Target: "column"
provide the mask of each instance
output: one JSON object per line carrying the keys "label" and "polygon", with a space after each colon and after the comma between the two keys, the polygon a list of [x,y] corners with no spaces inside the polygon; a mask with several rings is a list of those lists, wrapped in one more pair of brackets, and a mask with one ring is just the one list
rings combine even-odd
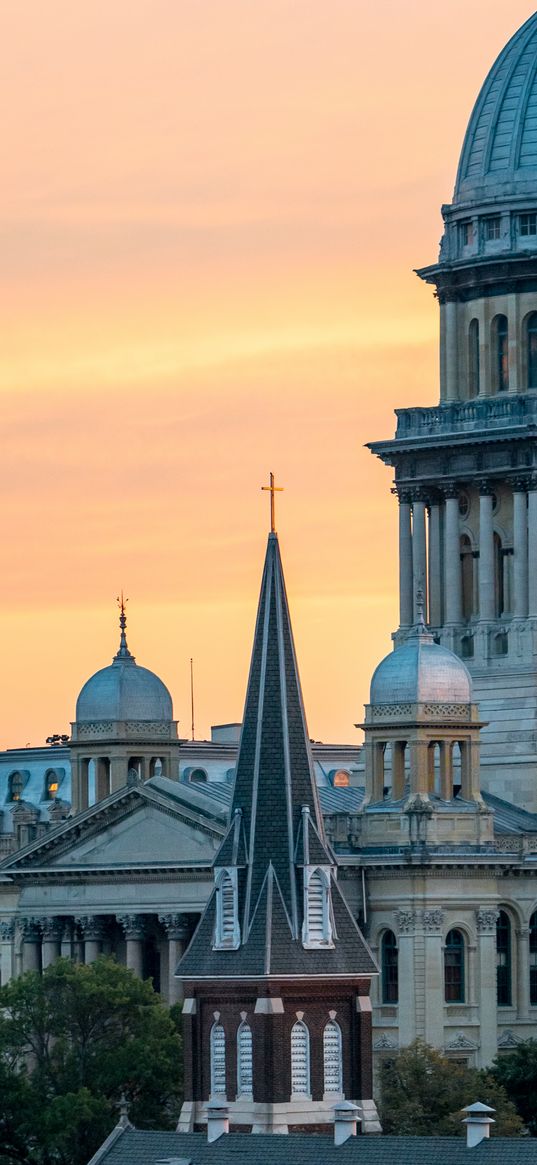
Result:
{"label": "column", "polygon": [[407,492],[398,492],[399,504],[399,581],[400,603],[400,627],[411,627],[413,620],[413,581],[412,548],[411,511],[410,496]]}
{"label": "column", "polygon": [[3,986],[13,977],[15,970],[14,948],[15,928],[15,923],[13,919],[0,921],[0,981]]}
{"label": "column", "polygon": [[413,621],[418,622],[421,605],[426,622],[427,598],[426,547],[426,507],[425,502],[420,495],[415,495],[412,506],[413,523],[412,544],[413,585]]}
{"label": "column", "polygon": [[42,964],[43,970],[54,962],[61,954],[61,943],[63,931],[63,924],[60,919],[52,917],[43,919],[41,924],[42,938]]}
{"label": "column", "polygon": [[23,937],[22,960],[22,967],[23,973],[30,971],[40,971],[41,967],[41,934],[38,920],[34,918],[22,918],[20,921]]}
{"label": "column", "polygon": [[496,615],[495,592],[494,538],[493,521],[493,504],[492,489],[489,483],[483,482],[480,485],[480,515],[479,548],[480,552],[479,565],[479,617],[481,621],[493,621]]}
{"label": "column", "polygon": [[101,953],[106,926],[106,919],[102,916],[91,916],[76,917],[76,923],[82,932],[84,943],[84,960],[85,964],[89,964],[96,960]]}
{"label": "column", "polygon": [[458,624],[462,622],[462,575],[460,553],[459,510],[457,487],[453,485],[445,490],[445,624]]}
{"label": "column", "polygon": [[443,912],[439,907],[423,910],[422,917],[425,952],[425,1041],[435,1047],[442,1048],[444,1041],[444,984],[442,938]]}
{"label": "column", "polygon": [[429,622],[434,628],[442,625],[442,598],[441,555],[440,508],[439,502],[435,500],[430,502],[429,513]]}
{"label": "column", "polygon": [[187,946],[190,931],[189,924],[189,918],[187,914],[178,913],[159,915],[159,921],[164,928],[168,939],[168,1005],[171,1006],[183,998],[183,984],[175,975],[178,964]]}
{"label": "column", "polygon": [[497,1054],[497,996],[496,973],[496,924],[499,912],[494,908],[481,908],[476,911],[478,979],[478,991],[481,1049],[480,1054],[482,1067],[489,1065]]}
{"label": "column", "polygon": [[398,957],[399,1001],[398,1009],[399,1021],[399,1047],[405,1047],[412,1043],[416,1036],[415,994],[414,987],[414,945],[415,911],[411,909],[399,909],[395,913],[398,935]]}
{"label": "column", "polygon": [[528,1019],[530,1006],[529,997],[529,927],[522,927],[516,931],[517,947],[517,1014],[519,1019]]}
{"label": "column", "polygon": [[143,957],[144,919],[142,915],[136,914],[116,915],[118,922],[124,930],[126,941],[126,964],[128,969],[132,970],[137,977],[143,978]]}
{"label": "column", "polygon": [[458,367],[457,306],[456,302],[446,302],[445,307],[445,363],[446,385],[446,401],[458,400]]}
{"label": "column", "polygon": [[515,481],[513,485],[513,533],[514,555],[514,592],[513,613],[516,618],[525,618],[528,613],[528,509],[525,482]]}
{"label": "column", "polygon": [[528,495],[528,612],[530,616],[537,616],[537,482],[534,478],[530,484]]}

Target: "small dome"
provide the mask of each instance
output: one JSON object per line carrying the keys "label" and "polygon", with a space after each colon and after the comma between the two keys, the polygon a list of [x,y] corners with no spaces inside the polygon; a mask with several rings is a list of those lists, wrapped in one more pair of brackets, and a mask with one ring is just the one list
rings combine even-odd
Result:
{"label": "small dome", "polygon": [[454,195],[454,203],[459,204],[481,199],[529,195],[534,201],[537,176],[537,14],[533,14],[514,35],[501,52],[485,80],[471,116],[463,145]]}
{"label": "small dome", "polygon": [[404,703],[470,704],[472,700],[472,686],[470,674],[464,664],[454,653],[435,643],[431,635],[419,629],[417,633],[412,634],[405,643],[398,647],[382,660],[373,674],[370,691],[370,704],[375,706]]}
{"label": "small dome", "polygon": [[120,647],[111,665],[96,672],[85,684],[79,694],[76,707],[76,723],[95,721],[150,721],[171,722],[173,718],[173,709],[171,696],[167,688],[157,675],[145,668],[138,666],[127,645],[125,630],[126,626],[125,606],[122,600],[120,622],[121,632]]}

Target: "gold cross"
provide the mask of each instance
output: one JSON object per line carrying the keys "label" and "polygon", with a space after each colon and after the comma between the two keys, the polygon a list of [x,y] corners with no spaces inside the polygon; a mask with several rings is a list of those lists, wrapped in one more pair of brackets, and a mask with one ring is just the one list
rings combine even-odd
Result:
{"label": "gold cross", "polygon": [[260,488],[264,491],[270,491],[271,499],[271,533],[276,533],[275,518],[275,492],[284,492],[284,487],[276,487],[274,483],[274,475],[271,471],[270,476],[270,484]]}

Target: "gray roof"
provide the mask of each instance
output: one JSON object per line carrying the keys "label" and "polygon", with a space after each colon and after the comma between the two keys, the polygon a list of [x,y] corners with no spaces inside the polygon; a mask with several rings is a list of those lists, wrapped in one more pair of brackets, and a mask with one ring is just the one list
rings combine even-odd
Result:
{"label": "gray roof", "polygon": [[128,1128],[109,1139],[114,1142],[94,1156],[94,1165],[158,1165],[162,1163],[180,1161],[182,1165],[236,1165],[240,1162],[264,1165],[339,1165],[430,1165],[439,1160],[444,1165],[528,1165],[537,1163],[537,1142],[530,1138],[491,1138],[471,1149],[467,1148],[465,1137],[434,1138],[428,1137],[365,1136],[352,1137],[343,1145],[335,1147],[332,1135],[294,1134],[287,1136],[269,1135],[228,1134],[209,1144],[204,1133],[183,1134],[140,1131]]}
{"label": "gray roof", "polygon": [[454,196],[454,203],[465,203],[479,198],[508,197],[527,194],[535,207],[537,168],[537,14],[533,14],[511,38],[498,57],[485,80],[471,116],[462,149]]}
{"label": "gray roof", "polygon": [[472,685],[470,675],[464,664],[454,653],[435,643],[432,635],[418,625],[402,644],[384,658],[373,673],[370,690],[370,703],[375,706],[405,703],[452,703],[470,705],[472,698]]}

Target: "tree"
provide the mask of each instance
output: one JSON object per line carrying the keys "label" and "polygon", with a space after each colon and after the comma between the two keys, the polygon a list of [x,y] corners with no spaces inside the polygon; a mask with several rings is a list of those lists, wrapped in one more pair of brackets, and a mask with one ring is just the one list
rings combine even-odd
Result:
{"label": "tree", "polygon": [[388,1134],[452,1136],[464,1133],[462,1108],[478,1100],[495,1109],[493,1133],[505,1136],[513,1136],[521,1133],[523,1126],[514,1106],[499,1083],[488,1072],[466,1067],[444,1057],[436,1050],[417,1040],[392,1059],[382,1064],[380,1075],[380,1114],[384,1132]]}
{"label": "tree", "polygon": [[[35,1165],[84,1165],[117,1121],[117,1106],[122,1094],[126,1096],[132,1121],[140,1128],[174,1128],[180,1105],[182,1056],[177,1023],[151,986],[109,958],[102,957],[90,965],[80,965],[61,958],[41,975],[31,972],[0,988],[0,1133],[5,1126],[13,1142],[12,1160]],[[16,1155],[20,1138],[26,1147],[24,1158]],[[5,1094],[1,1084],[9,1082]]]}
{"label": "tree", "polygon": [[492,1068],[492,1074],[505,1091],[514,1104],[532,1136],[537,1136],[537,1040],[529,1039],[510,1052],[497,1057]]}

